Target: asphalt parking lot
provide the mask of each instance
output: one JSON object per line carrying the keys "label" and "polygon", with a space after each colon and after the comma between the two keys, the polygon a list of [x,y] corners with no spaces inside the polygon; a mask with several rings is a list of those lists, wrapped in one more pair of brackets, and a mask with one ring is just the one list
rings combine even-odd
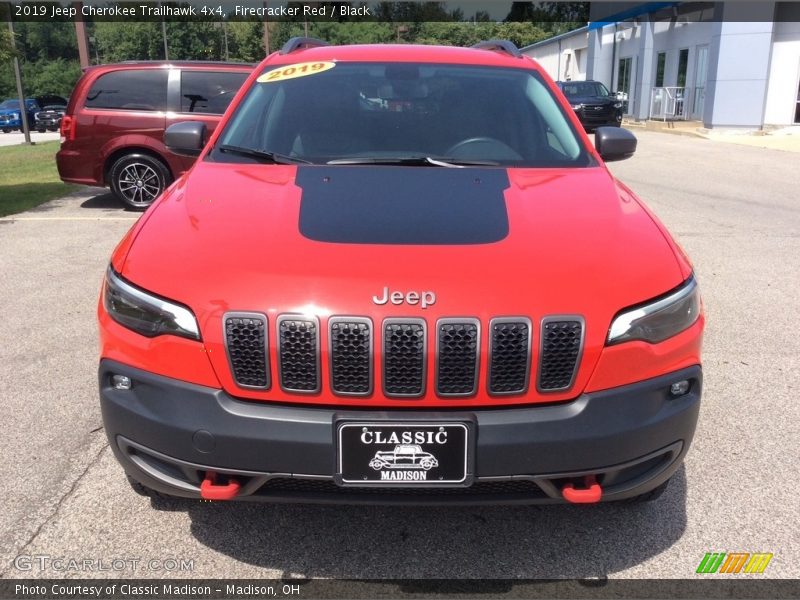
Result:
{"label": "asphalt parking lot", "polygon": [[[12,132],[0,134],[0,146],[18,145],[24,143],[25,140],[23,132]],[[49,141],[58,140],[60,136],[59,132],[50,132],[40,133],[36,131],[31,131],[31,142],[38,143]]]}
{"label": "asphalt parking lot", "polygon": [[[642,131],[637,156],[610,168],[649,203],[693,258],[709,315],[704,354],[705,391],[698,432],[685,464],[660,500],[643,506],[439,508],[336,507],[156,502],[133,494],[106,444],[97,401],[95,301],[110,251],[138,215],[124,211],[97,190],[81,191],[18,216],[0,220],[0,303],[4,309],[0,325],[0,387],[6,426],[0,439],[0,479],[5,487],[0,512],[0,577],[118,576],[161,577],[167,573],[141,567],[151,559],[189,559],[193,569],[168,575],[181,577],[492,578],[678,578],[691,577],[706,551],[775,553],[764,577],[800,577],[800,496],[795,489],[800,461],[800,338],[795,331],[800,312],[800,199],[797,154]],[[140,568],[98,573],[20,570],[16,556],[44,556],[83,559],[141,559]]]}

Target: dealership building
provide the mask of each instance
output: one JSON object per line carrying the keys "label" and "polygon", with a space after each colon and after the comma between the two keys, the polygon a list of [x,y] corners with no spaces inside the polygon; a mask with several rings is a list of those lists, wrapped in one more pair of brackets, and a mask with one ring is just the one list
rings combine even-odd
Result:
{"label": "dealership building", "polygon": [[563,81],[596,80],[603,83],[622,100],[627,118],[639,121],[651,119],[699,121],[707,128],[741,127],[746,128],[780,127],[800,124],[800,3],[767,1],[730,2],[706,2],[592,3],[588,26],[527,46],[522,51],[538,61],[554,79]]}

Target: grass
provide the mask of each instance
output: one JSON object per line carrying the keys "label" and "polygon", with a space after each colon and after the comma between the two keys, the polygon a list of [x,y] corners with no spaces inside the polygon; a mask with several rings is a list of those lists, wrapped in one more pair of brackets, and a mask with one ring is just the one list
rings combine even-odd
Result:
{"label": "grass", "polygon": [[0,217],[28,210],[50,200],[63,196],[74,190],[76,186],[63,183],[58,176],[55,161],[55,155],[60,145],[57,141],[33,144],[0,147]]}

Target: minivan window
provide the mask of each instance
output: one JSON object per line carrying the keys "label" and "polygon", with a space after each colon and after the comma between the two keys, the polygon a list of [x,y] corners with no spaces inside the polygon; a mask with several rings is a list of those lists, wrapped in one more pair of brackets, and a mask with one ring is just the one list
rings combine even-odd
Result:
{"label": "minivan window", "polygon": [[247,73],[235,73],[196,71],[183,71],[181,77],[181,112],[189,112],[211,114],[223,114],[232,99],[247,77]]}
{"label": "minivan window", "polygon": [[100,77],[92,86],[86,98],[85,104],[86,108],[156,111],[167,111],[167,87],[168,71],[164,69],[156,70],[150,69],[144,70],[126,69],[109,73]]}
{"label": "minivan window", "polygon": [[321,164],[395,163],[408,165],[423,164],[442,166],[470,164],[517,166],[588,166],[591,160],[559,102],[535,70],[446,64],[393,63],[312,63],[304,73],[301,67],[271,66],[258,78],[234,113],[211,154],[211,160],[230,162],[264,162],[268,153],[272,159]]}

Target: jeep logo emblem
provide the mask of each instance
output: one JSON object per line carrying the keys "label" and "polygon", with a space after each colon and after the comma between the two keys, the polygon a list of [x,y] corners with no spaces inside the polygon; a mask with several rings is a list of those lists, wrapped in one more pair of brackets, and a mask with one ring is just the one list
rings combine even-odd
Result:
{"label": "jeep logo emblem", "polygon": [[400,291],[390,291],[388,286],[385,286],[382,291],[382,295],[376,295],[372,297],[372,301],[377,305],[383,305],[389,302],[395,305],[402,305],[404,302],[410,305],[420,305],[423,310],[436,303],[436,294],[432,291],[425,291],[419,292],[413,291],[409,291],[405,294]]}

